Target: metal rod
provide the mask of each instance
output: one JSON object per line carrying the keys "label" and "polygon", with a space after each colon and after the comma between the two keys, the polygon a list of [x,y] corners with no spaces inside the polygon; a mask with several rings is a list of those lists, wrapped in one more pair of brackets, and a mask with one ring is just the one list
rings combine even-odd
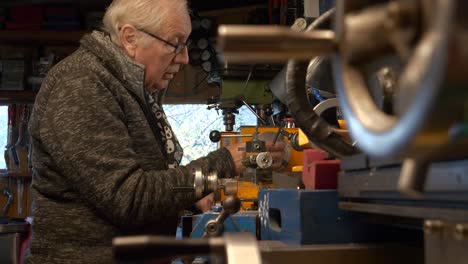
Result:
{"label": "metal rod", "polygon": [[252,134],[241,134],[239,135],[223,135],[220,137],[225,138],[230,138],[245,137],[251,137],[254,135]]}
{"label": "metal rod", "polygon": [[302,59],[307,60],[317,56],[326,55],[332,53],[336,50],[335,35],[332,30],[317,30],[306,32],[297,32],[292,30],[288,27],[268,26],[255,26],[221,25],[218,30],[218,42],[226,60],[230,62],[283,62],[292,59]]}
{"label": "metal rod", "polygon": [[273,145],[274,147],[280,135],[283,128],[281,126],[278,130],[278,132],[277,132],[273,141]]}
{"label": "metal rod", "polygon": [[268,123],[259,115],[258,114],[255,110],[256,109],[254,109],[242,98],[240,98],[240,100],[248,109],[249,110],[254,114],[263,125],[267,125]]}

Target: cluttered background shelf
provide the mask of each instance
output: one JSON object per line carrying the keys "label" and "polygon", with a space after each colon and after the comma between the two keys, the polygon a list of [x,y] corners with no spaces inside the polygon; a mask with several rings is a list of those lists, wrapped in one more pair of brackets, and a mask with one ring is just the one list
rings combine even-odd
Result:
{"label": "cluttered background shelf", "polygon": [[30,44],[34,45],[41,44],[56,44],[79,45],[79,41],[83,35],[89,31],[83,30],[66,31],[60,30],[0,30],[0,43],[5,44],[21,44],[26,45]]}
{"label": "cluttered background shelf", "polygon": [[0,90],[0,105],[3,105],[13,103],[33,103],[35,99],[37,92],[29,90],[22,90],[14,91]]}

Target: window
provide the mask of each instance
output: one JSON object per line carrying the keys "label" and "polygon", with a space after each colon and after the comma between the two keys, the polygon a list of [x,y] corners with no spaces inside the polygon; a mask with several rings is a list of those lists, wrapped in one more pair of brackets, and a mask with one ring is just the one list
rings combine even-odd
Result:
{"label": "window", "polygon": [[[215,130],[224,131],[223,118],[220,111],[219,114],[214,110],[207,110],[207,106],[203,104],[188,104],[184,105],[163,105],[169,121],[179,141],[184,150],[184,156],[181,164],[184,165],[196,159],[207,155],[208,153],[217,149],[217,143],[210,142],[209,137],[210,131]],[[8,106],[0,106],[0,144],[3,151],[0,155],[0,169],[6,169],[6,164],[4,156],[4,151],[7,144],[8,132]],[[256,118],[254,114],[249,111],[246,107],[239,108],[239,113],[236,117],[236,124],[234,128],[235,132],[241,126],[256,124]]]}
{"label": "window", "polygon": [[[0,146],[3,146],[2,150],[5,150],[5,146],[7,145],[8,131],[8,106],[0,106]],[[3,151],[0,154],[0,169],[6,169],[6,164],[4,156]]]}
{"label": "window", "polygon": [[[186,104],[182,105],[164,105],[164,109],[170,123],[184,151],[184,156],[181,163],[182,165],[186,165],[191,161],[207,155],[208,153],[217,149],[217,143],[210,142],[209,135],[210,131],[215,130],[224,131],[223,116],[215,110],[207,110],[207,105],[197,104]],[[256,124],[256,117],[245,106],[239,109],[239,113],[236,117],[235,131],[241,126]]]}

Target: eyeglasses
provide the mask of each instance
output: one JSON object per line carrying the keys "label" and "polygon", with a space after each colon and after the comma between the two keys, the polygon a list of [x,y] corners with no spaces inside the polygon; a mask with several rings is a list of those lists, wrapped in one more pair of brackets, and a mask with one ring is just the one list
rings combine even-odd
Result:
{"label": "eyeglasses", "polygon": [[136,28],[138,30],[158,40],[163,42],[168,45],[174,48],[175,54],[178,54],[182,52],[191,42],[190,38],[186,43],[174,44],[164,39],[157,36],[142,29]]}

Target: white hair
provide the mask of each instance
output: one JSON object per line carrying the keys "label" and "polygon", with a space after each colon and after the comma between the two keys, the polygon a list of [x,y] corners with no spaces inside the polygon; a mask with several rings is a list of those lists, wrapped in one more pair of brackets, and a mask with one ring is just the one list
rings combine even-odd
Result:
{"label": "white hair", "polygon": [[[103,29],[110,34],[111,38],[117,45],[121,46],[119,35],[120,29],[124,24],[131,24],[137,28],[147,30],[153,33],[161,31],[164,25],[164,22],[171,16],[190,12],[188,11],[187,0],[114,0],[107,9],[103,19]],[[143,38],[149,39],[150,37],[145,34],[142,34]]]}

